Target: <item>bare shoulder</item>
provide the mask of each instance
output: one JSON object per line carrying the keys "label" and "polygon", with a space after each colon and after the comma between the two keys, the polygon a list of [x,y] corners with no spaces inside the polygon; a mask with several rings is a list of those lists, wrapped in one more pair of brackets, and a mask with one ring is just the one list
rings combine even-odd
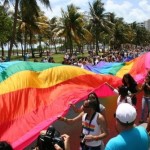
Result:
{"label": "bare shoulder", "polygon": [[100,123],[104,122],[105,121],[104,116],[100,113],[99,113],[97,118],[97,122]]}
{"label": "bare shoulder", "polygon": [[98,117],[99,119],[103,119],[104,118],[102,114],[100,113],[98,113]]}
{"label": "bare shoulder", "polygon": [[83,116],[84,114],[84,112],[82,112],[78,115]]}

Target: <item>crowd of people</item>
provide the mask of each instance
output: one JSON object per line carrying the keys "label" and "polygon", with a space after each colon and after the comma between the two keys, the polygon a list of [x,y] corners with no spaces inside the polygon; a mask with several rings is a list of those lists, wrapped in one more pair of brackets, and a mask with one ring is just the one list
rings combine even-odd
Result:
{"label": "crowd of people", "polygon": [[[92,65],[96,65],[97,64],[101,61],[110,62],[126,62],[131,60],[137,57],[138,57],[144,53],[150,51],[150,49],[146,48],[144,49],[140,48],[142,49],[122,50],[112,50],[102,51],[97,54],[96,53],[94,50],[89,50],[88,52],[88,56],[84,56],[84,53],[82,57],[79,57],[77,52],[75,52],[72,54],[71,54],[68,52],[65,53],[63,59],[62,64],[73,65],[83,68],[84,65],[88,65],[88,64]],[[55,61],[52,55],[48,52],[47,51],[47,55],[40,60],[40,62],[47,63],[47,62],[51,63],[55,63]],[[38,61],[35,57],[34,62],[38,62]]]}
{"label": "crowd of people", "polygon": [[[149,48],[138,48],[140,49],[122,50],[108,50],[102,51],[104,50],[99,51],[99,54],[96,54],[95,50],[88,50],[88,56],[84,56],[84,53],[82,57],[79,57],[77,52],[75,52],[72,54],[71,54],[68,52],[65,53],[63,59],[62,64],[73,65],[78,66],[82,68],[85,65],[92,64],[90,65],[95,65],[99,63],[100,61],[111,62],[126,62],[131,60],[137,57],[138,57],[144,53],[149,52],[150,50]],[[40,62],[47,63],[47,62],[51,63],[55,63],[55,61],[51,53],[48,50],[44,53],[45,55],[40,61]],[[31,53],[26,52],[24,56],[24,61],[28,61],[29,57],[30,57]],[[1,57],[0,58],[0,62],[4,62],[8,61],[7,58]],[[39,60],[36,58],[35,57],[34,62],[39,62]]]}
{"label": "crowd of people", "polygon": [[131,60],[137,57],[138,57],[144,53],[149,51],[149,49],[137,49],[133,50],[133,49],[131,50],[119,50],[121,51],[115,50],[111,50],[103,52],[101,52],[97,55],[95,51],[91,50],[91,52],[89,49],[88,54],[90,54],[86,57],[83,57],[79,58],[76,53],[73,53],[71,56],[69,53],[65,53],[63,62],[61,63],[64,64],[73,65],[78,66],[82,68],[83,68],[84,65],[95,65],[99,63],[100,61],[111,62],[126,62]]}
{"label": "crowd of people", "polygon": [[[150,147],[150,140],[149,136],[150,132],[150,72],[149,70],[142,85],[139,87],[137,83],[129,73],[124,75],[122,81],[122,85],[117,88],[119,89],[113,89],[118,95],[117,104],[117,108],[115,113],[116,127],[118,134],[117,136],[112,138],[108,141],[104,147],[103,141],[109,134],[107,126],[107,117],[105,114],[106,108],[101,104],[99,104],[97,95],[94,93],[90,93],[87,99],[83,103],[82,108],[78,108],[72,103],[71,106],[75,112],[77,112],[80,114],[76,117],[71,119],[64,117],[60,117],[59,120],[63,121],[69,125],[78,120],[82,120],[82,127],[80,149],[83,150],[103,150],[101,149],[110,150],[124,150],[126,149],[131,150],[135,149],[140,150],[148,150]],[[137,99],[137,93],[141,92],[143,90],[143,94],[141,110],[141,120],[139,120],[139,123],[148,122],[146,129],[142,126],[137,125],[135,122],[137,118],[137,112],[136,107],[138,102]],[[110,85],[111,89],[113,87]]]}
{"label": "crowd of people", "polygon": [[[140,87],[134,79],[129,73],[125,74],[122,79],[122,85],[116,89],[112,87],[112,86],[108,84],[113,91],[118,94],[116,111],[114,113],[114,117],[116,124],[114,131],[116,128],[118,135],[113,137],[104,145],[103,141],[109,134],[107,117],[106,114],[107,108],[103,105],[99,103],[98,96],[94,93],[90,93],[87,98],[87,99],[83,101],[83,105],[79,108],[74,104],[70,103],[71,108],[79,115],[73,118],[59,117],[58,120],[65,122],[68,126],[78,121],[82,121],[82,129],[80,137],[80,150],[135,150],[133,149],[140,150],[148,150],[150,147],[150,136],[149,138],[150,132],[150,70],[149,70],[142,85]],[[134,51],[132,52],[128,51],[128,52],[124,51],[123,53],[117,51],[115,52],[111,52],[106,57],[105,55],[99,56],[94,55],[89,52],[89,58],[85,58],[82,60],[77,61],[79,62],[73,62],[76,60],[76,56],[72,57],[73,63],[70,59],[69,55],[66,53],[64,57],[64,64],[72,64],[81,67],[86,64],[90,63],[94,65],[101,61],[116,62],[120,62],[125,61],[125,58],[132,59],[139,56],[141,53],[141,51]],[[137,94],[142,91],[143,93],[141,111],[139,123],[147,122],[147,127],[145,128],[141,126],[137,126],[135,122],[137,118],[137,112],[136,107],[138,102],[137,98]],[[53,143],[54,150],[70,150],[70,136],[66,134],[60,135],[63,140],[63,147],[57,143]],[[0,150],[9,150],[13,149],[10,144],[5,141],[0,141]],[[43,130],[45,131],[41,131],[40,136],[47,135],[47,130]],[[41,150],[39,144],[34,148]],[[46,148],[42,150],[47,150]],[[10,147],[8,148],[4,147]]]}
{"label": "crowd of people", "polygon": [[[126,149],[131,150],[135,149],[140,150],[148,150],[150,145],[149,133],[150,131],[150,119],[148,120],[148,124],[146,130],[143,126],[138,126],[134,123],[137,118],[136,106],[138,102],[136,96],[138,92],[143,91],[143,94],[141,110],[141,118],[140,123],[145,122],[144,117],[145,112],[147,112],[146,119],[149,115],[150,109],[150,72],[149,70],[141,87],[140,88],[136,82],[130,74],[125,74],[122,80],[122,86],[119,86],[118,89],[113,89],[118,95],[117,104],[117,108],[115,113],[116,127],[118,134],[117,136],[112,138],[107,142],[105,147],[103,140],[107,137],[109,133],[107,123],[107,117],[105,113],[106,109],[101,103],[100,105],[96,93],[90,93],[87,98],[83,103],[83,105],[78,109],[74,104],[70,104],[75,112],[80,113],[74,118],[59,117],[59,119],[69,125],[77,121],[81,120],[82,124],[82,127],[80,147],[81,150],[103,150],[101,149],[110,150],[124,150]],[[110,85],[111,89],[113,87]]]}
{"label": "crowd of people", "polygon": [[[150,131],[150,70],[149,70],[142,85],[139,87],[137,83],[129,73],[125,74],[122,79],[122,85],[115,89],[110,85],[108,84],[117,95],[118,93],[116,113],[114,111],[114,115],[116,122],[116,128],[118,135],[112,138],[104,145],[103,140],[109,135],[107,117],[105,113],[107,110],[103,105],[99,103],[98,96],[93,92],[89,94],[86,100],[84,100],[83,105],[79,108],[74,104],[70,103],[71,108],[79,115],[73,118],[59,117],[58,119],[64,122],[69,125],[70,125],[78,121],[82,121],[82,129],[80,137],[80,150],[120,150],[124,150],[126,149],[131,150],[135,149],[140,150],[149,150],[150,146],[150,137],[149,139]],[[57,136],[55,140],[50,140],[52,135],[50,131],[48,134],[48,129],[40,132],[40,139],[45,142],[44,148],[39,141],[34,149],[35,150],[49,150],[47,149],[56,150],[70,150],[70,136],[66,134],[61,135]],[[140,123],[146,122],[148,123],[146,128],[136,125],[135,120],[137,119],[137,115],[136,106],[138,102],[137,99],[137,93],[143,90],[143,94],[141,110],[141,118]],[[5,141],[0,141],[0,150],[9,150],[13,149],[10,144]],[[53,147],[53,149],[47,147],[49,142]],[[49,135],[50,137],[46,139],[45,136]],[[59,143],[63,141],[63,146]],[[147,120],[148,117],[148,122]]]}

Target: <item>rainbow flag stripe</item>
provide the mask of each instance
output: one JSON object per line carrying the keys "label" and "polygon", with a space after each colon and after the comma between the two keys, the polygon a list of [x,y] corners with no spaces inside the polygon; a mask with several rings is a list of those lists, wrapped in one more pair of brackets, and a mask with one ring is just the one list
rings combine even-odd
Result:
{"label": "rainbow flag stripe", "polygon": [[[88,70],[73,66],[64,65],[55,63],[50,63],[26,62],[18,61],[1,63],[0,66],[0,133],[0,140],[6,140],[11,143],[15,150],[21,150],[34,141],[38,136],[40,131],[47,128],[51,124],[56,121],[58,116],[64,116],[68,111],[70,107],[69,102],[76,103],[82,100],[92,91],[96,91],[99,96],[107,97],[109,92],[111,96],[111,92],[108,87],[103,84],[107,82],[113,86],[116,87],[121,84],[121,79],[124,73],[130,72],[138,82],[143,81],[148,69],[150,68],[150,53],[147,53],[127,63],[112,64],[112,66],[106,63],[99,68],[92,68]],[[100,71],[95,73],[95,70]]]}
{"label": "rainbow flag stripe", "polygon": [[91,132],[94,131],[95,126],[86,122],[82,122],[82,124],[83,128],[90,132],[91,130]]}
{"label": "rainbow flag stripe", "polygon": [[106,62],[102,61],[95,66],[87,65],[86,64],[85,69],[99,74],[108,74],[122,78],[125,73],[130,73],[138,82],[144,78],[146,73],[147,73],[147,70],[150,69],[150,52],[148,52],[128,62],[118,62],[120,63],[114,62]]}

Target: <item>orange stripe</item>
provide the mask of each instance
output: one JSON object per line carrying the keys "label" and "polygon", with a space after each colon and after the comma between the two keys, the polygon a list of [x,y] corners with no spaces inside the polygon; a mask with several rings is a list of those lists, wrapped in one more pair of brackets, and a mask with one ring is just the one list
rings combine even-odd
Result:
{"label": "orange stripe", "polygon": [[[74,98],[75,99],[80,96],[83,97],[84,92],[88,91],[93,90],[98,87],[105,82],[105,81],[109,83],[115,77],[110,78],[109,76],[91,75],[84,75],[66,81],[53,87],[41,89],[37,88],[29,88],[21,90],[20,90],[6,94],[0,95],[0,100],[1,98],[0,105],[0,109],[1,123],[6,121],[15,119],[20,117],[24,115],[25,114],[37,109],[39,107],[50,105],[51,105],[52,102],[63,98],[64,99],[70,98],[70,99]],[[115,84],[119,85],[117,83],[121,81],[116,79]]]}

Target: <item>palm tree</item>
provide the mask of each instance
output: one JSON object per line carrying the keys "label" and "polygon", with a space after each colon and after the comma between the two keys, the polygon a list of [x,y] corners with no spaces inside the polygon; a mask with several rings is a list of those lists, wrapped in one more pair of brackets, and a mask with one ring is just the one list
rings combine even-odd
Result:
{"label": "palm tree", "polygon": [[[24,55],[26,51],[26,44],[29,43],[30,45],[31,50],[32,54],[32,58],[34,58],[34,51],[32,47],[32,44],[33,38],[38,37],[38,39],[40,47],[41,47],[41,42],[43,38],[43,36],[47,33],[49,26],[49,22],[48,18],[44,15],[44,13],[39,11],[38,14],[38,16],[32,14],[30,19],[30,17],[28,17],[28,11],[24,8],[28,7],[26,5],[22,5],[24,6],[23,8],[18,19],[18,29],[22,34],[24,38],[23,37],[24,41]],[[40,53],[42,54],[42,49],[40,49]]]}
{"label": "palm tree", "polygon": [[[57,53],[57,48],[56,43],[58,42],[56,42],[58,38],[56,34],[55,36],[55,28],[56,30],[59,22],[59,18],[55,17],[54,17],[52,18],[51,18],[49,22],[49,26],[50,28],[48,30],[46,35],[49,39],[48,43],[50,43],[47,45],[51,46],[49,45],[54,45],[56,55]],[[60,36],[59,38],[61,38]]]}
{"label": "palm tree", "polygon": [[[116,16],[114,15],[116,14],[112,13],[110,14],[110,18],[109,18],[112,23],[114,24],[110,31],[111,31],[110,37],[109,41],[111,48],[119,49],[121,48],[121,44],[128,42],[127,36],[128,37],[129,37],[128,34],[129,33],[131,33],[130,31],[128,32],[129,27],[127,26],[129,25],[125,24],[123,18],[114,17]],[[130,40],[131,38],[131,34],[130,35]]]}
{"label": "palm tree", "polygon": [[111,28],[113,24],[109,21],[108,17],[109,18],[110,13],[105,13],[104,4],[100,1],[102,0],[95,0],[92,5],[89,3],[90,8],[90,12],[92,19],[91,17],[92,28],[94,35],[96,43],[96,54],[98,54],[99,48],[99,41],[100,33],[103,32],[109,33]]}
{"label": "palm tree", "polygon": [[[82,14],[78,11],[80,8],[75,6],[72,4],[67,6],[67,11],[65,12],[62,8],[62,16],[59,21],[57,28],[55,30],[57,36],[61,36],[65,37],[66,41],[69,45],[70,52],[71,56],[73,52],[73,45],[75,42],[78,46],[81,45],[81,41],[84,39],[85,40],[91,36],[91,34],[85,27],[84,18],[83,14]],[[88,35],[90,36],[85,36]]]}
{"label": "palm tree", "polygon": [[147,41],[149,41],[148,36],[149,38],[149,32],[144,28],[146,27],[141,27],[135,22],[134,22],[130,25],[132,29],[135,33],[135,37],[133,41],[133,42],[137,47],[138,45],[141,46]]}
{"label": "palm tree", "polygon": [[4,45],[10,41],[11,32],[12,30],[11,31],[12,27],[12,20],[7,14],[5,10],[4,4],[3,6],[0,6],[0,45],[2,49],[2,55],[4,58]]}
{"label": "palm tree", "polygon": [[45,16],[44,15],[41,11],[40,14],[40,15],[37,19],[35,23],[36,23],[36,27],[37,25],[39,30],[37,30],[37,32],[39,44],[40,57],[42,57],[43,53],[43,50],[41,44],[42,40],[44,40],[45,42],[47,33],[48,32],[50,27],[49,26],[49,21],[47,17]]}
{"label": "palm tree", "polygon": [[[35,0],[27,0],[29,1],[25,0],[11,0],[9,1],[15,2],[15,9],[14,18],[13,27],[12,36],[10,44],[10,48],[8,52],[8,58],[10,61],[12,51],[13,45],[15,41],[16,35],[17,18],[18,12],[18,6],[24,3],[26,3],[28,5],[28,9],[31,13],[31,11],[35,11],[35,14],[38,10],[36,9],[38,5],[37,6],[37,1]],[[39,1],[47,7],[50,7],[50,3],[49,0],[41,0]],[[30,11],[29,9],[30,7]]]}

